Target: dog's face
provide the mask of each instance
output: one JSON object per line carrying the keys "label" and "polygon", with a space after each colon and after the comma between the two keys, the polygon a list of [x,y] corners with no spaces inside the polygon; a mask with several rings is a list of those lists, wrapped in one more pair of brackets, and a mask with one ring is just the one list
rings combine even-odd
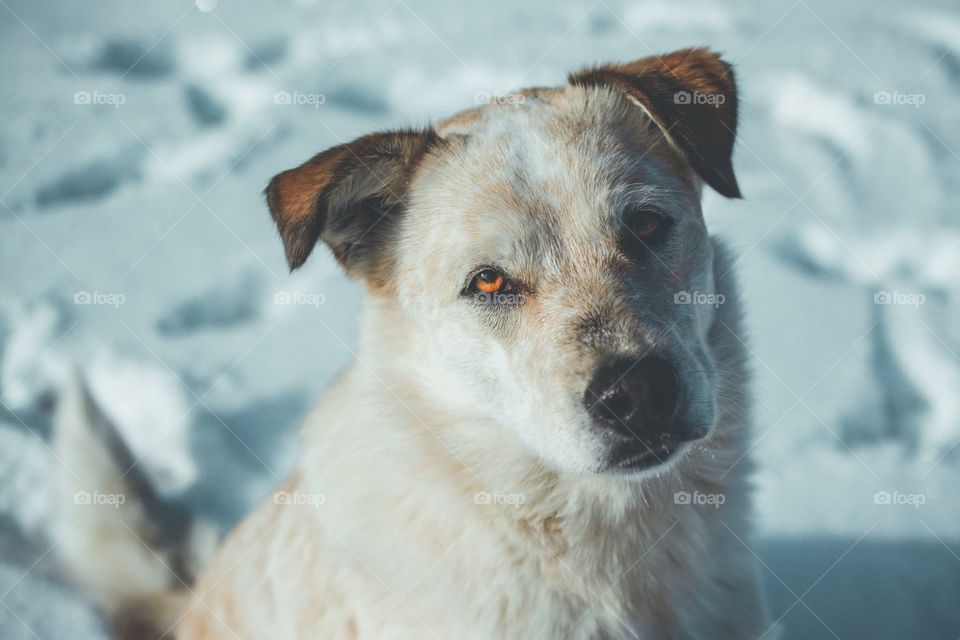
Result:
{"label": "dog's face", "polygon": [[390,296],[429,339],[410,371],[429,371],[451,400],[510,429],[549,465],[571,472],[633,472],[663,464],[689,443],[708,434],[714,422],[715,374],[707,336],[714,308],[688,299],[713,293],[712,252],[699,204],[702,181],[728,196],[739,196],[730,161],[736,123],[736,95],[729,67],[708,51],[689,50],[625,65],[603,67],[572,76],[566,87],[525,91],[506,103],[459,114],[430,131],[377,134],[333,149],[274,179],[266,194],[284,240],[291,268],[301,265],[318,239],[326,240],[348,271],[366,282],[375,296]]}

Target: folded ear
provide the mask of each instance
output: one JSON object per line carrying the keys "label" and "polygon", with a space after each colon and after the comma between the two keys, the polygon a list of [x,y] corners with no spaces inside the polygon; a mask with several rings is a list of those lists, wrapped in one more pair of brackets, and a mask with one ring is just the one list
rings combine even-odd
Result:
{"label": "folded ear", "polygon": [[570,84],[584,86],[605,86],[619,90],[644,109],[701,178],[718,192],[726,197],[741,197],[732,166],[732,153],[737,123],[737,96],[732,67],[717,55],[704,48],[693,48],[641,59],[630,63],[606,65],[572,74],[569,79]]}
{"label": "folded ear", "polygon": [[325,241],[349,274],[370,278],[379,271],[390,254],[390,242],[396,222],[403,211],[409,183],[413,173],[423,156],[440,138],[432,131],[404,130],[372,134],[322,152],[298,167],[280,173],[271,180],[265,192],[269,209],[281,236],[290,270],[294,270],[304,264],[319,239]]}

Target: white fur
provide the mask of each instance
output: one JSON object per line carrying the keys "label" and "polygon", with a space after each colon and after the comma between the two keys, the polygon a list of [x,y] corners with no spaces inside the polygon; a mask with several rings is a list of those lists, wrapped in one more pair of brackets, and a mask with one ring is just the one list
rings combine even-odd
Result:
{"label": "white fur", "polygon": [[[319,496],[317,505],[264,504],[244,525],[198,587],[203,605],[195,603],[183,628],[183,637],[205,640],[234,637],[207,609],[211,607],[239,637],[410,638],[757,638],[768,629],[752,556],[746,547],[748,508],[743,463],[726,473],[743,453],[746,427],[738,343],[723,327],[737,327],[735,305],[721,308],[710,338],[724,348],[729,377],[715,434],[658,473],[638,478],[556,474],[542,464],[525,448],[493,425],[429,405],[404,382],[415,363],[389,358],[398,335],[409,345],[423,336],[371,301],[365,309],[363,339],[357,363],[342,377],[304,427],[305,453],[300,472],[285,490],[307,497]],[[724,495],[721,507],[675,504],[677,492]],[[483,504],[485,496],[522,496],[522,504]]]}
{"label": "white fur", "polygon": [[[397,237],[390,292],[371,290],[365,299],[357,360],[330,389],[303,429],[303,458],[291,480],[233,532],[193,590],[193,601],[178,627],[179,638],[194,640],[241,638],[434,638],[553,640],[559,638],[756,639],[768,629],[749,538],[746,448],[749,397],[736,294],[730,279],[713,281],[731,266],[722,247],[708,239],[699,206],[700,185],[674,150],[633,105],[610,91],[568,87],[531,93],[523,103],[462,116],[438,128],[449,144],[419,167]],[[582,402],[588,381],[609,353],[638,356],[653,347],[670,359],[689,391],[689,409],[711,426],[710,434],[653,468],[629,473],[609,468],[607,447]],[[680,249],[634,270],[625,280],[615,232],[623,200],[655,199],[672,218]],[[494,262],[535,285],[535,291],[516,308],[482,312],[461,294],[472,268]],[[668,303],[677,288],[725,296],[718,309]],[[600,347],[587,344],[578,328],[592,313],[607,322]]]}

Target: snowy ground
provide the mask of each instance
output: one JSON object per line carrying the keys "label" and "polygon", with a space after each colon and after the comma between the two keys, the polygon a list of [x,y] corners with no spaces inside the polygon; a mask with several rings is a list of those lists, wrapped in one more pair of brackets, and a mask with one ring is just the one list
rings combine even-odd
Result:
{"label": "snowy ground", "polygon": [[960,217],[954,195],[960,174],[960,13],[954,3],[806,0],[767,2],[581,0],[563,3],[491,1],[463,10],[440,0],[240,3],[228,0],[56,3],[1,0],[0,22],[0,398],[0,637],[97,637],[97,621],[45,569],[45,560],[21,577],[50,545],[53,459],[47,445],[52,395],[69,362],[82,362],[97,394],[160,487],[226,524],[236,519],[290,468],[292,432],[313,398],[351,356],[359,294],[323,251],[291,277],[259,193],[272,175],[327,147],[380,127],[422,123],[518,86],[560,83],[566,72],[593,62],[628,59],[691,45],[711,45],[736,63],[742,94],[742,128],[735,161],[746,201],[707,196],[708,223],[742,255],[736,266],[745,292],[757,378],[758,554],[766,563],[771,601],[790,638],[958,638],[960,630],[960,321]]}

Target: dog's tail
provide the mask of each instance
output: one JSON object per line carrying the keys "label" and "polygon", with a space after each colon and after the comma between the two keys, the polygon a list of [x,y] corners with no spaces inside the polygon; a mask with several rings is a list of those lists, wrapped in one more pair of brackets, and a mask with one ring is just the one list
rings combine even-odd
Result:
{"label": "dog's tail", "polygon": [[190,516],[187,511],[161,496],[149,481],[114,423],[101,410],[82,377],[76,371],[69,376],[58,401],[54,425],[54,451],[61,466],[61,520],[57,527],[55,551],[67,577],[100,607],[114,636],[123,640],[169,640],[176,623],[189,604],[190,588],[195,576],[217,544],[217,531],[213,526]]}

